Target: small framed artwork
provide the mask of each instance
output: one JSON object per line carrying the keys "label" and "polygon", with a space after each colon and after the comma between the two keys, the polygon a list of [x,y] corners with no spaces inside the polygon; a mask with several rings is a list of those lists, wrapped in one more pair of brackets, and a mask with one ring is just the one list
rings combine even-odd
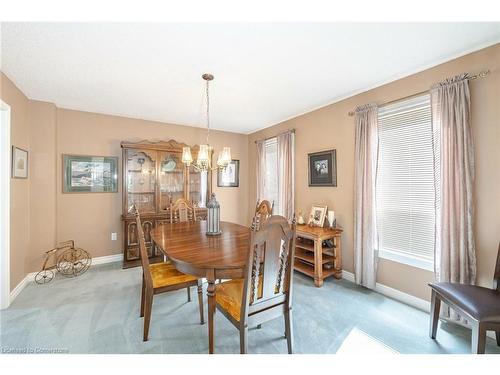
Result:
{"label": "small framed artwork", "polygon": [[336,155],[336,149],[318,152],[308,154],[309,162],[308,168],[309,170],[309,186],[337,186]]}
{"label": "small framed artwork", "polygon": [[310,217],[308,222],[313,222],[314,226],[323,227],[327,211],[327,206],[325,205],[313,205],[311,209]]}
{"label": "small framed artwork", "polygon": [[63,155],[63,193],[87,193],[118,192],[118,177],[117,173],[118,157],[87,156],[79,155]]}
{"label": "small framed artwork", "polygon": [[11,175],[12,173],[12,178],[21,178],[26,179],[28,176],[28,151],[22,149],[12,145],[12,170]]}
{"label": "small framed artwork", "polygon": [[239,187],[239,160],[235,160],[233,159],[224,170],[219,169],[217,176],[217,187]]}

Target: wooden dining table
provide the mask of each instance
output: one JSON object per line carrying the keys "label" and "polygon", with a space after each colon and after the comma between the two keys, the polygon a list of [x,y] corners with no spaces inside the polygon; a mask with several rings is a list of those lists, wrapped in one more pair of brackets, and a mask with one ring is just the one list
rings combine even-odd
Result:
{"label": "wooden dining table", "polygon": [[229,222],[220,222],[222,233],[217,236],[206,236],[206,221],[171,223],[165,223],[151,230],[151,238],[159,250],[163,252],[179,271],[202,278],[206,278],[208,283],[207,293],[208,305],[208,322],[209,354],[214,353],[214,316],[216,307],[215,296],[216,290],[215,285],[216,279],[235,279],[244,277],[244,267],[247,260],[250,241],[250,228]]}

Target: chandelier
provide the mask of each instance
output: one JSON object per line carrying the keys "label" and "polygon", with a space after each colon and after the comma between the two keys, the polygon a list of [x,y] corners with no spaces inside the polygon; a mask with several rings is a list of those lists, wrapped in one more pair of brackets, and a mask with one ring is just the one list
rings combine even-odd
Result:
{"label": "chandelier", "polygon": [[212,74],[203,74],[202,77],[206,82],[206,110],[207,132],[206,144],[200,145],[197,159],[193,164],[193,159],[191,154],[191,150],[189,146],[183,147],[182,162],[188,166],[188,167],[193,166],[195,170],[201,172],[219,169],[225,169],[231,161],[231,152],[230,147],[223,147],[223,150],[219,152],[216,166],[212,167],[211,162],[212,148],[209,144],[210,124],[209,114],[210,116],[209,107],[209,82],[215,78]]}

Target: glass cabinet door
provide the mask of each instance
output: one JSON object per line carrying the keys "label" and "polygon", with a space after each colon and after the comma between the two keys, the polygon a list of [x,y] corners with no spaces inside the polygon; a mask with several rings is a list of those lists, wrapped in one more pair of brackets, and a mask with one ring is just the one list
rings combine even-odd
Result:
{"label": "glass cabinet door", "polygon": [[181,152],[160,152],[159,175],[159,197],[160,201],[159,208],[160,212],[164,212],[170,210],[170,204],[175,202],[177,199],[185,197],[184,175],[185,167],[181,160]]}
{"label": "glass cabinet door", "polygon": [[127,198],[127,207],[130,208],[134,203],[141,213],[156,213],[155,193],[156,189],[156,151],[128,149],[126,158]]}
{"label": "glass cabinet door", "polygon": [[196,207],[206,207],[208,191],[208,172],[198,172],[192,167],[190,167],[188,175],[189,181],[188,180],[189,194],[189,199],[192,204]]}

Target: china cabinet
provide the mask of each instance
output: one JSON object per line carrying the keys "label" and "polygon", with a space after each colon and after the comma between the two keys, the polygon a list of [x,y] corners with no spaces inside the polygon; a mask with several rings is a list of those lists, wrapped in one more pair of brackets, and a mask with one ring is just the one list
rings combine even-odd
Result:
{"label": "china cabinet", "polygon": [[[196,218],[200,220],[206,218],[206,204],[211,192],[211,172],[198,172],[192,167],[187,167],[181,160],[183,147],[188,145],[171,140],[167,141],[159,141],[121,142],[123,154],[122,162],[123,170],[123,204],[122,217],[124,228],[124,247],[123,267],[127,268],[140,265],[140,256],[135,217],[128,212],[134,203],[140,213],[148,255],[151,262],[161,261],[163,256],[154,246],[149,233],[152,229],[170,221],[170,206],[182,197],[192,203],[196,211]],[[191,146],[192,157],[197,158],[198,146]]]}

